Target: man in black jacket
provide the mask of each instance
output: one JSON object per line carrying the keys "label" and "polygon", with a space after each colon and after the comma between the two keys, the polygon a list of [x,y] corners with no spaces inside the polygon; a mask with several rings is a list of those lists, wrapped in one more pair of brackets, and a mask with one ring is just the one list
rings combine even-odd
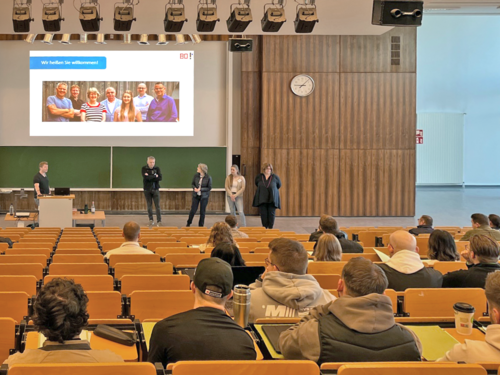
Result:
{"label": "man in black jacket", "polygon": [[151,228],[154,224],[152,206],[153,200],[155,205],[157,220],[157,226],[161,226],[160,194],[159,190],[160,188],[159,181],[162,181],[162,176],[161,171],[159,167],[155,166],[155,159],[153,156],[149,156],[147,160],[147,166],[142,167],[142,171],[144,194],[146,199],[149,221],[149,225]]}
{"label": "man in black jacket", "polygon": [[499,250],[499,244],[493,239],[486,235],[474,235],[470,240],[469,248],[460,254],[467,260],[467,270],[460,270],[448,273],[443,278],[443,287],[448,288],[485,288],[486,278],[490,272],[500,271],[500,264],[498,264]]}
{"label": "man in black jacket", "polygon": [[317,231],[311,234],[309,241],[313,241],[317,242],[323,233],[328,233],[332,234],[337,237],[341,246],[343,253],[363,253],[363,247],[358,243],[347,239],[345,233],[339,230],[337,222],[332,216],[322,215],[320,219],[320,225]]}
{"label": "man in black jacket", "polygon": [[417,228],[410,229],[409,232],[410,233],[417,236],[420,234],[429,234],[433,232],[433,220],[431,216],[427,215],[422,215],[419,219]]}

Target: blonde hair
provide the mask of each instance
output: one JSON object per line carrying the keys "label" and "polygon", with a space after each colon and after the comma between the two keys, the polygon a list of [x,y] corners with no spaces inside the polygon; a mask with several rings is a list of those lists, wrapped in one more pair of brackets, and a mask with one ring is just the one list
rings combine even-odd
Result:
{"label": "blonde hair", "polygon": [[342,257],[342,249],[339,241],[334,235],[329,233],[325,233],[319,238],[314,255],[315,255],[315,260],[320,261],[341,261]]}
{"label": "blonde hair", "polygon": [[273,173],[274,169],[272,165],[273,164],[268,163],[264,163],[262,167],[262,171],[265,172],[265,171],[269,166],[271,169],[271,173]]}
{"label": "blonde hair", "polygon": [[39,163],[39,169],[41,169],[44,165],[48,165],[48,162],[44,161],[43,161]]}
{"label": "blonde hair", "polygon": [[208,239],[206,245],[215,247],[219,244],[225,242],[235,244],[235,242],[232,235],[230,226],[224,222],[216,222],[212,228]]}
{"label": "blonde hair", "polygon": [[92,87],[87,90],[87,98],[90,98],[90,93],[96,93],[99,98],[101,94],[100,93],[97,89],[98,88]]}
{"label": "blonde hair", "polygon": [[205,164],[202,163],[198,164],[198,167],[202,170],[205,175],[208,174],[208,166]]}
{"label": "blonde hair", "polygon": [[135,111],[136,113],[135,106],[133,100],[133,95],[131,90],[127,90],[123,92],[122,97],[122,103],[120,106],[119,119],[122,123],[125,119],[125,109],[127,105],[123,102],[123,98],[125,94],[131,95],[130,96],[131,100],[128,104],[128,118],[129,122],[134,122],[135,120]]}

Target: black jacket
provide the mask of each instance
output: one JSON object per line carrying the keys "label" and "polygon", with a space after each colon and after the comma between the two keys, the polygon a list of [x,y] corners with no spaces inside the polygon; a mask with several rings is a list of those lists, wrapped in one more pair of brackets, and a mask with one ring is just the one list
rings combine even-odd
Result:
{"label": "black jacket", "polygon": [[441,273],[431,268],[425,267],[414,273],[410,274],[402,273],[385,264],[377,264],[385,273],[389,283],[387,288],[397,291],[404,291],[409,288],[442,288],[443,277]]}
{"label": "black jacket", "polygon": [[[207,173],[203,178],[202,182],[201,191],[201,198],[208,198],[210,194],[210,192],[212,188],[212,178]],[[196,173],[193,178],[192,183],[192,188],[194,189],[199,187],[199,183],[201,177],[199,173]],[[193,189],[193,197],[197,197],[197,191],[196,193]]]}
{"label": "black jacket", "polygon": [[408,231],[412,234],[414,235],[425,234],[431,233],[435,230],[431,227],[433,226],[422,225],[417,226],[417,228],[414,228]]}
{"label": "black jacket", "polygon": [[[265,175],[261,173],[255,178],[255,185],[257,186],[257,190],[254,197],[253,203],[253,207],[257,207],[263,204],[270,203],[274,203],[275,208],[281,209],[280,201],[280,197],[279,190],[281,187],[281,181],[279,177],[275,174],[271,174],[270,181],[265,179]],[[269,184],[269,187],[266,185]]]}
{"label": "black jacket", "polygon": [[491,272],[498,271],[500,270],[500,264],[496,263],[492,264],[481,263],[474,265],[469,266],[468,270],[460,270],[448,273],[443,277],[443,288],[485,288],[485,283],[487,275]]}
{"label": "black jacket", "polygon": [[161,171],[159,167],[155,166],[151,168],[147,165],[143,167],[142,166],[143,187],[145,191],[150,191],[157,190],[160,188],[159,181],[163,180],[162,179],[162,176]]}
{"label": "black jacket", "polygon": [[[338,233],[333,233],[338,239],[342,249],[342,253],[363,253],[363,247],[358,243],[354,241],[348,240],[345,233],[341,231],[336,232]],[[317,242],[323,233],[322,231],[315,231],[310,235],[309,242],[315,241],[314,250],[316,249]]]}

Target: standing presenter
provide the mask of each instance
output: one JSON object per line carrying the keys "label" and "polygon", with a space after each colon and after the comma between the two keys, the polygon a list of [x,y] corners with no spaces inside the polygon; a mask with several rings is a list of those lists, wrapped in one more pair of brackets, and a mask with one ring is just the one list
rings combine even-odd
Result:
{"label": "standing presenter", "polygon": [[33,179],[34,191],[34,197],[35,203],[38,208],[39,205],[39,200],[37,196],[50,194],[49,180],[47,176],[48,168],[48,162],[44,161],[39,163],[39,172],[35,175]]}
{"label": "standing presenter", "polygon": [[147,160],[147,166],[142,167],[142,171],[144,194],[146,199],[149,221],[149,225],[151,228],[154,224],[152,206],[153,200],[155,205],[157,221],[156,225],[161,226],[160,194],[159,190],[160,188],[159,183],[162,179],[161,171],[159,167],[155,166],[155,159],[153,156],[149,156]]}

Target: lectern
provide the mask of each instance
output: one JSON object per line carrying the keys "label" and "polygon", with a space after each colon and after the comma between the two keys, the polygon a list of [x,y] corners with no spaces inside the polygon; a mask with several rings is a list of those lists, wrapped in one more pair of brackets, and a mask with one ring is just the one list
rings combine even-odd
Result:
{"label": "lectern", "polygon": [[39,196],[39,227],[58,227],[63,228],[72,226],[72,218],[73,200],[75,199],[75,195],[69,195],[65,196]]}

